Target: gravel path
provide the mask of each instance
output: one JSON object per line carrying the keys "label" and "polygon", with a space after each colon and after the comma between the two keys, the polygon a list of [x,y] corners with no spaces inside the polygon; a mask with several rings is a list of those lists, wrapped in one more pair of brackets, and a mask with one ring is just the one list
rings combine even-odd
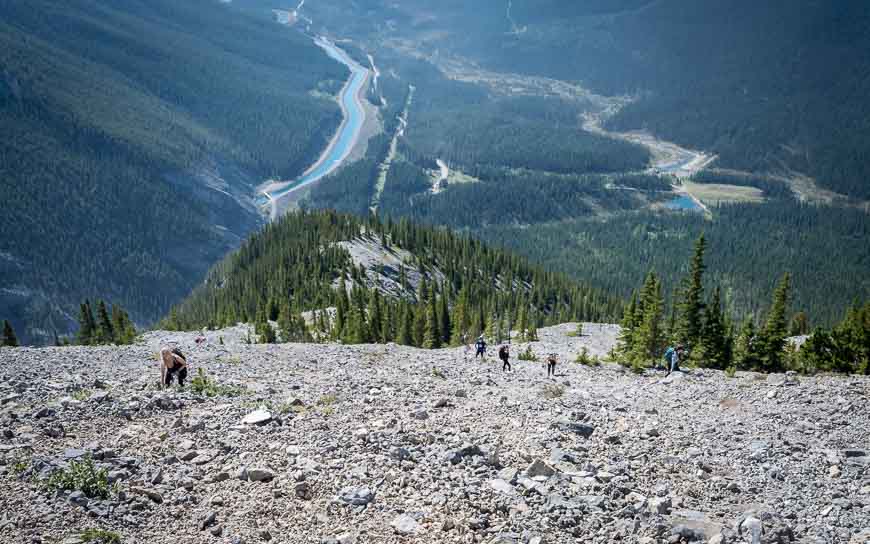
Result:
{"label": "gravel path", "polygon": [[[614,365],[591,367],[562,362],[556,380],[546,378],[543,364],[513,360],[514,373],[502,373],[500,362],[465,361],[462,349],[425,351],[397,346],[243,345],[244,328],[210,333],[207,344],[196,348],[189,333],[149,333],[142,343],[131,347],[0,349],[0,543],[77,542],[75,535],[89,527],[118,531],[125,543],[378,543],[759,542],[866,542],[870,533],[870,429],[867,404],[868,378],[737,375],[734,379],[710,370],[665,377],[657,372],[638,377]],[[195,371],[202,368],[220,387],[216,397],[156,388],[156,351],[166,339],[182,343]],[[117,483],[109,499],[89,498],[80,493],[46,491],[38,484],[52,472],[88,455]],[[541,330],[535,351],[572,359],[583,345],[594,355],[607,352],[619,328],[586,324],[581,339],[567,336],[574,324]]]}

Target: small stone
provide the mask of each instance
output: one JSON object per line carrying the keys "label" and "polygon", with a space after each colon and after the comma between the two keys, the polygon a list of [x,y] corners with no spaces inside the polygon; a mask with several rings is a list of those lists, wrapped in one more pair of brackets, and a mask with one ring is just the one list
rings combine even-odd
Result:
{"label": "small stone", "polygon": [[667,515],[670,511],[672,506],[672,502],[670,498],[666,497],[663,498],[659,497],[653,497],[648,502],[648,508],[651,513],[661,515]]}
{"label": "small stone", "polygon": [[404,514],[396,517],[391,523],[391,525],[396,533],[400,535],[415,535],[421,528],[417,521],[409,515]]}
{"label": "small stone", "polygon": [[267,423],[272,420],[272,414],[268,410],[262,409],[258,409],[248,414],[242,419],[241,423],[247,425],[263,425]]}
{"label": "small stone", "polygon": [[415,419],[421,420],[425,420],[429,418],[429,416],[428,412],[424,409],[420,409],[415,411],[411,413],[411,417]]}
{"label": "small stone", "polygon": [[294,491],[296,497],[303,500],[310,500],[313,495],[310,484],[304,481],[295,484]]}
{"label": "small stone", "polygon": [[215,524],[217,517],[217,513],[214,511],[209,511],[205,517],[200,524],[200,530],[204,530],[209,527]]}
{"label": "small stone", "polygon": [[437,408],[445,408],[450,406],[450,402],[449,399],[445,398],[440,398],[435,402],[434,407]]}
{"label": "small stone", "polygon": [[375,497],[373,492],[367,487],[344,487],[339,494],[337,499],[344,503],[355,506],[361,506],[366,505],[373,501]]}
{"label": "small stone", "polygon": [[540,459],[536,459],[525,469],[525,475],[530,478],[541,477],[549,478],[555,474],[555,470]]}
{"label": "small stone", "polygon": [[515,495],[516,491],[509,483],[503,480],[499,479],[494,480],[490,481],[490,487],[495,491],[502,494],[511,495]]}
{"label": "small stone", "polygon": [[213,536],[218,537],[222,535],[223,533],[223,528],[220,524],[216,526],[211,528],[210,532]]}
{"label": "small stone", "polygon": [[839,468],[840,467],[835,465],[829,468],[829,477],[835,479],[840,477],[842,473],[841,469]]}
{"label": "small stone", "polygon": [[264,482],[271,481],[274,477],[274,473],[270,470],[266,468],[252,468],[247,470],[247,476],[250,481],[260,482]]}

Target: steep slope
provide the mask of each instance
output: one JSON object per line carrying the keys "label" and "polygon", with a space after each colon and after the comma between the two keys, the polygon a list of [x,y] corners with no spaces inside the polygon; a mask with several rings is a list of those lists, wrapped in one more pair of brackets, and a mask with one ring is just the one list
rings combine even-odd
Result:
{"label": "steep slope", "polygon": [[[200,544],[219,542],[442,544],[462,542],[548,544],[677,542],[747,544],[754,542],[863,544],[868,540],[867,514],[870,419],[866,405],[869,377],[763,375],[699,370],[666,378],[659,371],[636,375],[608,363],[596,368],[568,363],[583,347],[605,349],[613,329],[585,323],[583,338],[565,337],[571,326],[542,330],[536,352],[561,354],[556,379],[548,379],[542,364],[512,360],[513,372],[504,374],[493,361],[465,361],[462,348],[431,351],[398,346],[294,345],[266,346],[231,342],[228,331],[213,331],[206,344],[194,344],[196,334],[153,332],[143,344],[114,348],[0,349],[0,368],[22,367],[27,374],[0,376],[0,520],[0,542],[78,542],[77,535],[92,527],[115,532],[125,543]],[[213,387],[156,390],[155,351],[166,341],[179,342],[196,373],[202,369]],[[45,488],[50,476],[88,458],[115,484],[105,498]],[[247,416],[261,408],[268,412],[255,424]]]}
{"label": "steep slope", "polygon": [[261,222],[252,201],[253,186],[269,176],[298,174],[315,158],[340,121],[340,110],[327,94],[341,85],[346,69],[326,57],[305,36],[215,1],[72,0],[68,2],[0,0],[0,179],[0,316],[11,319],[25,342],[42,340],[70,330],[70,315],[85,296],[98,296],[123,304],[140,324],[154,320],[193,286],[204,272]]}
{"label": "steep slope", "polygon": [[426,330],[434,334],[434,347],[459,339],[463,332],[472,337],[486,329],[498,337],[510,325],[519,330],[521,322],[529,326],[578,318],[589,319],[615,318],[620,310],[618,301],[562,276],[531,265],[524,259],[443,230],[415,226],[407,221],[384,223],[373,217],[365,220],[329,211],[291,213],[253,236],[209,273],[205,282],[171,312],[164,325],[184,329],[277,318],[283,313],[338,307],[339,319],[320,332],[352,342],[369,341],[396,341],[424,346]]}

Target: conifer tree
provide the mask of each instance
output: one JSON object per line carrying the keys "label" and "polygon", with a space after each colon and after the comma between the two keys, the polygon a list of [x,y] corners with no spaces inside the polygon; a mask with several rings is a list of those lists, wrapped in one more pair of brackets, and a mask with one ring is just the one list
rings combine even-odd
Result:
{"label": "conifer tree", "polygon": [[98,343],[105,344],[111,343],[115,341],[115,336],[111,321],[105,304],[103,300],[99,300],[98,303],[98,312],[97,310],[98,324],[97,333]]}
{"label": "conifer tree", "polygon": [[494,300],[490,301],[488,314],[489,318],[487,324],[486,335],[492,343],[496,344],[500,343],[502,339],[501,322]]}
{"label": "conifer tree", "polygon": [[805,312],[801,311],[794,315],[790,323],[790,328],[789,332],[790,336],[797,336],[809,334],[810,328],[808,316]]}
{"label": "conifer tree", "polygon": [[751,315],[743,323],[735,341],[733,359],[734,365],[741,370],[749,370],[757,368],[759,364],[758,346],[756,329]]}
{"label": "conifer tree", "polygon": [[788,306],[790,283],[790,276],[787,272],[780,281],[774,293],[772,303],[764,327],[761,331],[759,336],[761,363],[765,370],[772,372],[784,370],[784,350],[788,333],[786,318]]}
{"label": "conifer tree", "polygon": [[724,369],[730,364],[727,347],[726,333],[724,319],[721,309],[720,291],[717,286],[710,301],[706,306],[704,314],[704,323],[700,341],[694,351],[690,353],[690,358],[696,365],[709,368]]}
{"label": "conifer tree", "polygon": [[634,336],[637,325],[635,320],[637,307],[637,294],[633,291],[630,297],[628,305],[624,308],[623,317],[620,327],[620,331],[614,351],[614,355],[623,362],[629,362],[630,355],[634,349]]}
{"label": "conifer tree", "polygon": [[528,327],[528,322],[527,311],[525,301],[521,299],[521,303],[522,302],[518,311],[517,326],[518,336],[520,341],[525,341],[527,337]]}
{"label": "conifer tree", "polygon": [[651,362],[658,360],[662,353],[663,341],[661,324],[663,313],[663,300],[661,290],[661,284],[653,271],[649,272],[640,296],[642,304],[638,305],[642,310],[641,317],[633,335],[632,365],[636,368],[644,368]]}
{"label": "conifer tree", "polygon": [[529,322],[527,334],[527,341],[531,342],[538,341],[537,326],[537,315],[532,311],[529,318]]}
{"label": "conifer tree", "polygon": [[7,347],[16,347],[19,345],[17,337],[11,324],[8,320],[4,320],[3,327],[3,334],[1,339],[0,345]]}
{"label": "conifer tree", "polygon": [[383,309],[383,317],[381,325],[381,329],[378,336],[380,343],[386,343],[394,341],[394,328],[396,325],[396,319],[393,305],[389,303],[385,303]]}
{"label": "conifer tree", "polygon": [[439,299],[439,310],[438,314],[439,320],[439,330],[441,334],[441,345],[448,345],[450,342],[452,326],[451,325],[450,313],[448,301],[448,294],[445,282],[445,286],[442,290],[441,296]]}
{"label": "conifer tree", "polygon": [[457,346],[461,344],[463,336],[468,334],[470,323],[468,300],[468,291],[466,287],[462,287],[454,305],[454,313],[452,321],[453,325],[453,329],[451,341],[452,345]]}
{"label": "conifer tree", "polygon": [[699,342],[703,321],[704,298],[703,275],[705,269],[704,260],[704,255],[706,244],[703,233],[696,242],[688,276],[683,281],[681,293],[682,299],[678,306],[678,316],[676,328],[676,342],[684,344],[691,350]]}
{"label": "conifer tree", "polygon": [[[97,336],[96,325],[94,317],[89,301],[87,300],[80,305],[79,324],[79,330],[77,336],[77,340],[80,345],[89,345],[93,343],[97,340]],[[171,313],[169,317],[173,317]]]}
{"label": "conifer tree", "polygon": [[374,288],[369,299],[369,304],[367,313],[369,333],[369,341],[376,342],[381,341],[383,324],[382,306],[380,292],[377,288]]}
{"label": "conifer tree", "polygon": [[397,343],[408,346],[414,345],[413,336],[413,322],[414,320],[413,313],[407,304],[403,302],[400,307],[399,316],[399,322],[397,334]]}
{"label": "conifer tree", "polygon": [[427,349],[438,349],[440,346],[440,340],[441,336],[438,328],[437,307],[433,295],[428,304],[424,305],[426,309],[426,318],[423,339],[423,347]]}

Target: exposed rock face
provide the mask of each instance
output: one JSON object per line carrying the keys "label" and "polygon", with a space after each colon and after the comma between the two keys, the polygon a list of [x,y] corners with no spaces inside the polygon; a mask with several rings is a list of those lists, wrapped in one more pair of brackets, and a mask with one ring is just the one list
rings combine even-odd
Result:
{"label": "exposed rock face", "polygon": [[[234,343],[232,332],[224,332],[225,346],[211,341],[197,348],[187,333],[150,333],[145,344],[120,348],[0,349],[0,542],[62,542],[95,525],[116,531],[128,542],[431,543],[665,543],[692,542],[730,544],[807,542],[864,543],[870,534],[870,379],[862,377],[764,377],[742,372],[732,379],[719,372],[696,370],[664,382],[662,374],[635,375],[611,364],[593,368],[568,363],[580,343],[605,352],[612,328],[589,326],[581,340],[563,335],[573,326],[545,329],[533,347],[541,353],[557,352],[561,360],[555,380],[547,380],[544,364],[513,361],[514,373],[503,373],[496,362],[464,361],[461,348],[430,352],[395,346],[290,345],[263,346]],[[206,397],[187,390],[158,390],[154,348],[170,337],[182,343],[195,373],[199,367],[226,392],[245,386],[245,395]],[[113,487],[107,498],[78,490],[48,492],[40,485],[55,471],[90,460]],[[562,395],[543,394],[546,383],[561,385]]]}

